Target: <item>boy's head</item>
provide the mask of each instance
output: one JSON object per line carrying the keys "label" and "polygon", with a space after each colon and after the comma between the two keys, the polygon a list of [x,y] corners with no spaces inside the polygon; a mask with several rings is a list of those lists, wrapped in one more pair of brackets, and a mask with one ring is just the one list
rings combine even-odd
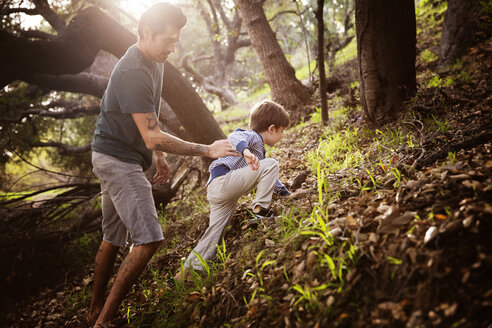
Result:
{"label": "boy's head", "polygon": [[260,133],[266,131],[272,124],[277,128],[286,128],[290,125],[290,120],[288,112],[280,105],[272,101],[266,100],[255,105],[252,109],[250,116],[250,129],[254,130]]}
{"label": "boy's head", "polygon": [[262,135],[264,141],[267,145],[272,146],[280,140],[283,132],[290,124],[289,114],[282,106],[272,101],[266,100],[254,106],[250,115],[250,129],[254,130]]}

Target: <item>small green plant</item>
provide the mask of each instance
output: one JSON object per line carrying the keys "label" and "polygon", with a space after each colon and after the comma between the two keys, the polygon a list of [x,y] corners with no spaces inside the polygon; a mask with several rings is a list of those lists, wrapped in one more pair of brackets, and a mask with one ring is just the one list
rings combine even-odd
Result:
{"label": "small green plant", "polygon": [[322,238],[323,241],[329,246],[333,246],[333,237],[330,232],[330,228],[327,224],[328,218],[328,206],[325,212],[318,206],[316,206],[308,219],[311,224],[310,226],[305,226],[301,232],[301,234],[306,235],[314,235]]}
{"label": "small green plant", "polygon": [[436,125],[439,131],[444,134],[445,133],[449,130],[450,125],[447,119],[444,122],[437,119],[434,115],[435,114],[431,114],[432,117],[434,122]]}
{"label": "small green plant", "polygon": [[452,77],[448,77],[448,79],[447,77],[443,85],[446,87],[453,85],[455,81]]}
{"label": "small green plant", "polygon": [[432,223],[434,220],[435,216],[433,210],[433,206],[430,210],[429,215],[428,213],[428,218]]}
{"label": "small green plant", "polygon": [[437,88],[442,86],[442,82],[441,78],[437,75],[434,75],[427,83],[427,87],[430,88]]}
{"label": "small green plant", "polygon": [[350,88],[354,90],[358,89],[359,87],[359,83],[361,83],[357,80],[358,81],[354,81],[350,83]]}
{"label": "small green plant", "polygon": [[456,159],[456,153],[454,152],[448,152],[448,159],[450,163],[450,164],[454,164],[454,163]]}
{"label": "small green plant", "polygon": [[372,183],[372,188],[375,192],[377,189],[377,183],[372,172],[367,169],[366,168],[366,172],[367,172]]}
{"label": "small green plant", "polygon": [[217,251],[217,257],[219,258],[222,268],[225,269],[226,265],[226,261],[230,258],[231,254],[227,254],[226,250],[226,246],[224,238],[223,237],[220,245],[216,245]]}
{"label": "small green plant", "polygon": [[322,118],[321,112],[321,108],[317,107],[315,107],[315,111],[314,112],[310,114],[310,120],[312,123],[316,123],[316,124],[321,122]]}
{"label": "small green plant", "polygon": [[358,148],[359,137],[358,135],[359,131],[356,127],[352,129],[348,129],[328,134],[325,139],[320,142],[316,151],[308,153],[307,157],[312,167],[318,169],[318,165],[327,175],[342,169],[357,166],[364,162],[366,156]]}
{"label": "small green plant", "polygon": [[256,287],[258,288],[255,288],[248,301],[246,298],[246,296],[243,296],[243,300],[247,308],[250,309],[250,306],[251,304],[255,299],[258,292],[258,291],[263,292],[265,291],[264,288],[260,287]]}
{"label": "small green plant", "polygon": [[444,210],[449,218],[450,217],[452,216],[451,208],[450,206],[446,206],[444,209]]}
{"label": "small green plant", "polygon": [[471,75],[465,70],[464,69],[460,71],[460,77],[463,82],[468,83],[469,83],[471,79]]}
{"label": "small green plant", "polygon": [[[338,276],[336,272],[336,268],[335,264],[333,260],[328,254],[324,253],[322,253],[323,258],[326,262],[331,273],[334,279],[337,280],[338,278]],[[317,255],[320,255],[318,254],[320,253],[316,252]]]}
{"label": "small green plant", "polygon": [[[207,277],[210,277],[211,275],[211,269],[207,261],[203,259],[203,258],[198,252],[194,251],[191,252],[197,257],[197,258],[201,264],[205,271],[207,275]],[[184,272],[184,265],[182,261],[181,268],[182,272]]]}
{"label": "small green plant", "polygon": [[388,259],[390,264],[394,265],[395,267],[392,271],[391,275],[391,279],[394,279],[396,272],[398,268],[402,263],[402,260],[389,256],[387,256],[387,260]]}
{"label": "small green plant", "polygon": [[480,0],[479,2],[480,8],[483,13],[488,15],[492,14],[492,1],[490,0]]}
{"label": "small green plant", "polygon": [[424,63],[427,63],[432,62],[438,59],[438,56],[428,49],[425,49],[420,55],[421,58]]}
{"label": "small green plant", "polygon": [[306,307],[312,310],[316,310],[319,306],[318,293],[326,289],[332,285],[330,284],[323,284],[319,286],[314,287],[304,286],[297,284],[293,286],[293,289],[299,293],[299,295],[294,305],[298,305],[300,302],[305,301]]}
{"label": "small green plant", "polygon": [[401,174],[400,170],[397,169],[399,168],[393,167],[392,166],[391,171],[392,175],[395,177],[395,181],[393,185],[395,189],[401,186]]}
{"label": "small green plant", "polygon": [[359,261],[360,256],[358,253],[358,247],[356,247],[352,244],[351,244],[349,240],[349,249],[347,253],[347,256],[348,254],[350,260],[354,266],[357,265],[358,259]]}

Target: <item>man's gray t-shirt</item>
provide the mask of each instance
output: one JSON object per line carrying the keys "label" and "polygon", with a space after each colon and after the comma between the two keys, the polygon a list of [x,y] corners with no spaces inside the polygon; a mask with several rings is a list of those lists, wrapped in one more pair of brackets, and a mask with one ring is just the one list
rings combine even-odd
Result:
{"label": "man's gray t-shirt", "polygon": [[91,145],[92,150],[98,152],[112,156],[124,162],[140,164],[144,170],[148,169],[152,162],[152,151],[147,148],[143,140],[131,113],[148,113],[155,112],[159,116],[160,99],[164,69],[164,64],[149,61],[134,44],[119,61],[112,72],[106,91],[101,101],[100,114],[97,121],[97,125]]}

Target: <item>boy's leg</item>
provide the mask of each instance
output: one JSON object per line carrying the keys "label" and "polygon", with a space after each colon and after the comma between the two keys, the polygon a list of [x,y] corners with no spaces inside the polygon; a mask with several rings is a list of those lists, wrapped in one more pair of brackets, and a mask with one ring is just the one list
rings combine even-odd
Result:
{"label": "boy's leg", "polygon": [[[197,245],[194,250],[205,260],[212,260],[216,253],[216,245],[220,240],[223,230],[227,225],[239,199],[242,195],[250,191],[257,185],[256,197],[253,206],[259,205],[267,209],[270,205],[278,173],[278,164],[276,160],[272,159],[265,159],[260,161],[259,169],[255,171],[248,167],[243,168],[231,171],[226,175],[214,179],[210,184],[207,191],[211,214],[210,217],[209,226]],[[188,257],[185,263],[186,267],[192,267],[198,270],[203,270],[203,267],[193,251]]]}
{"label": "boy's leg", "polygon": [[192,267],[197,270],[203,271],[204,269],[195,252],[199,254],[206,261],[214,259],[216,252],[216,246],[220,240],[223,232],[229,221],[236,206],[238,197],[234,197],[231,193],[224,193],[223,190],[226,175],[213,179],[207,189],[207,196],[210,207],[210,212],[209,225],[207,229],[197,245],[188,257],[185,263],[185,267]]}
{"label": "boy's leg", "polygon": [[258,206],[262,208],[267,209],[270,207],[271,203],[276,182],[278,178],[278,169],[279,171],[278,163],[275,159],[267,158],[260,161],[260,167],[261,173],[259,177],[258,181],[256,185],[257,189],[255,198],[252,203],[252,208],[256,209]]}
{"label": "boy's leg", "polygon": [[256,196],[253,202],[253,207],[259,205],[267,209],[270,205],[278,175],[278,163],[275,159],[267,158],[259,161],[259,166],[258,170],[254,171],[248,166],[243,168],[231,171],[225,176],[224,184],[221,190],[222,193],[227,194],[231,198],[239,199],[243,195],[249,192],[257,186]]}

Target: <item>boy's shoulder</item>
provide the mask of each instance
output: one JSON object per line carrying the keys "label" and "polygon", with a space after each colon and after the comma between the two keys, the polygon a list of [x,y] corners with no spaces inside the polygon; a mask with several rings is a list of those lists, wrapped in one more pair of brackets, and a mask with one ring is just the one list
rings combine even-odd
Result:
{"label": "boy's shoulder", "polygon": [[253,137],[261,137],[259,133],[253,130],[246,130],[241,128],[237,128],[228,136],[241,135],[247,135]]}

